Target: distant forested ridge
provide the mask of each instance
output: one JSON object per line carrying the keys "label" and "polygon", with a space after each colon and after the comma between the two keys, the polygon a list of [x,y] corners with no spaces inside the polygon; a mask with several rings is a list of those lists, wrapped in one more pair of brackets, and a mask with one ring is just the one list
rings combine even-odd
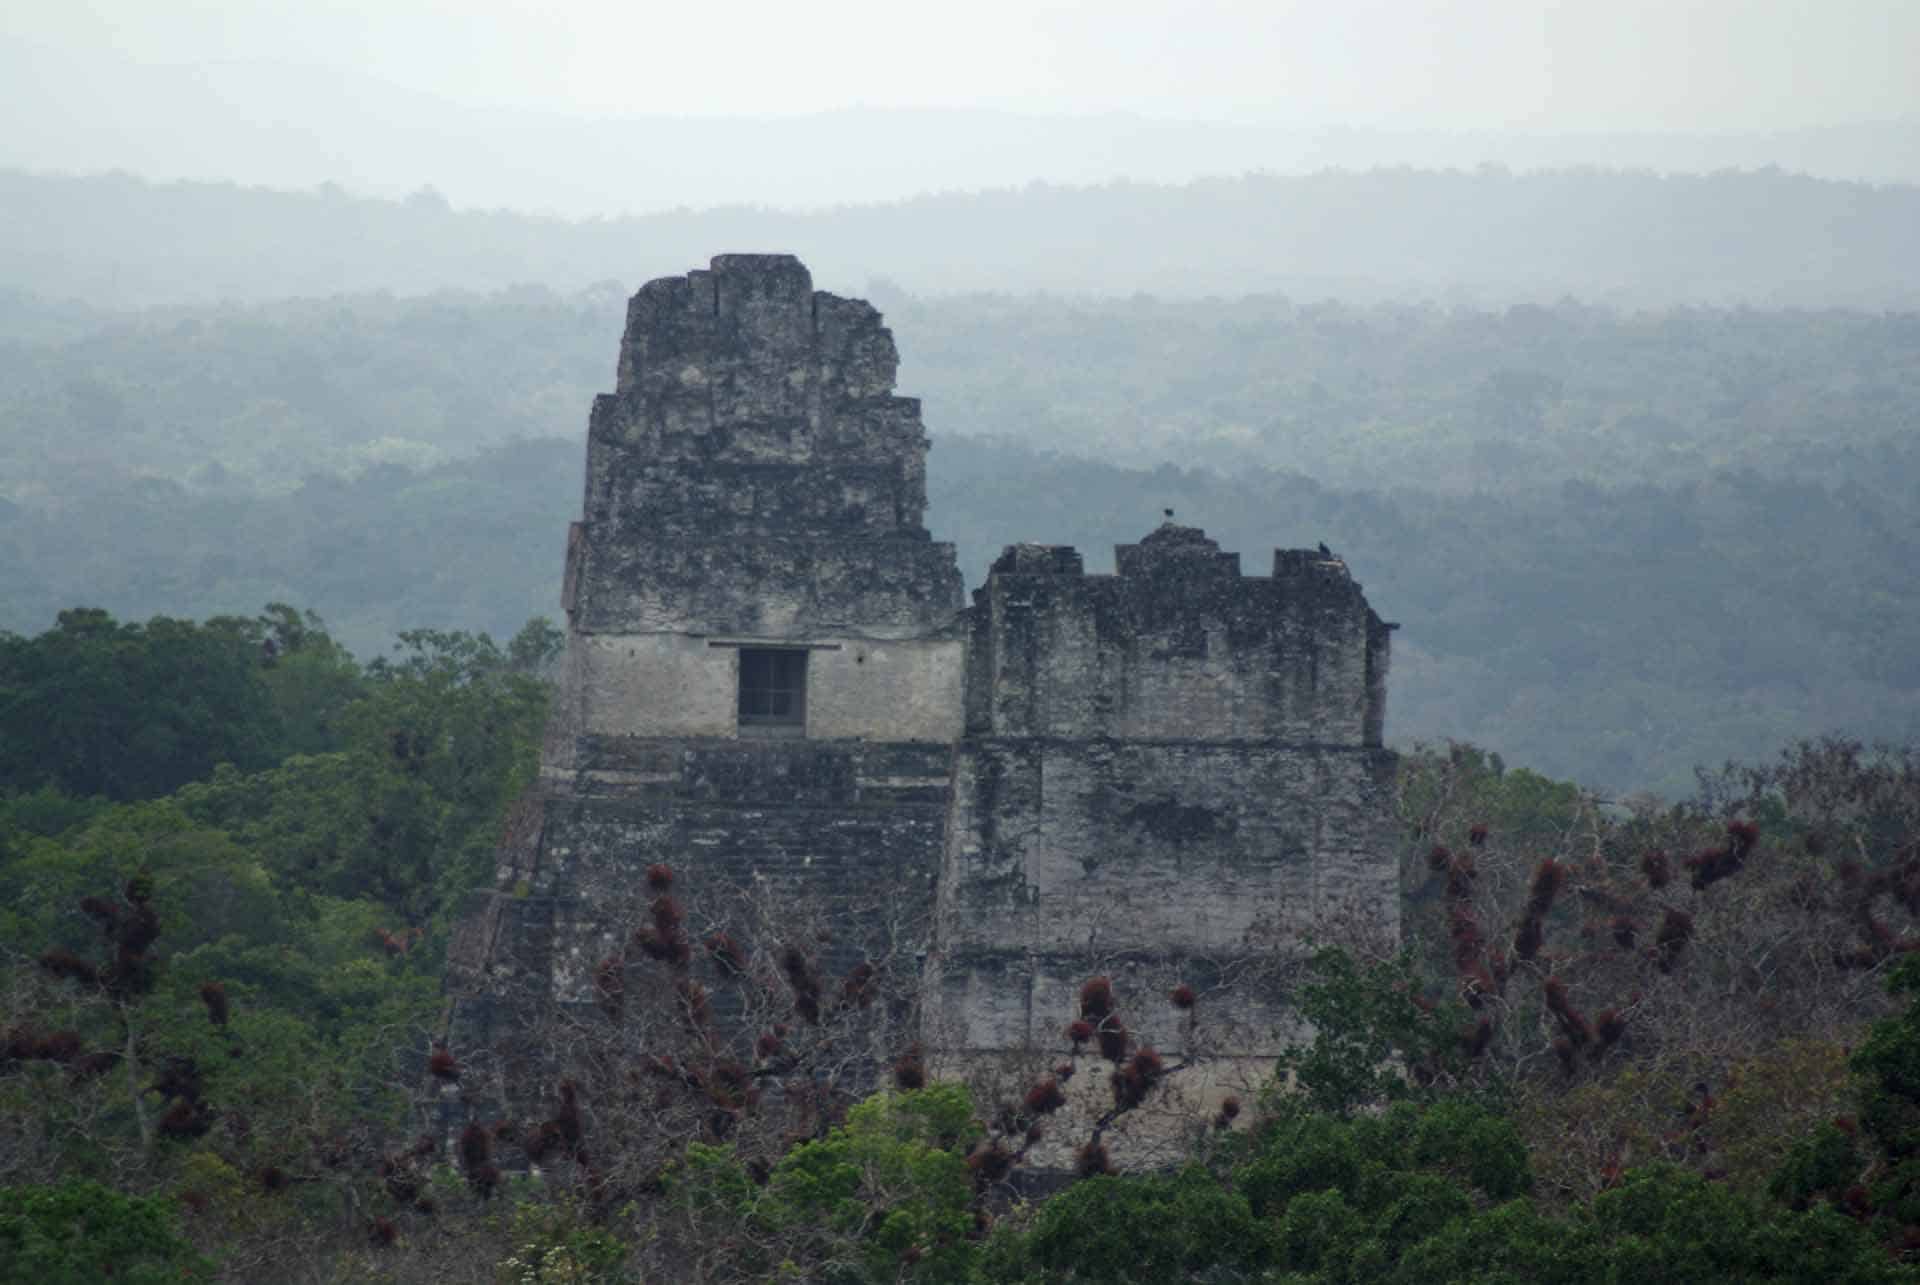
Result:
{"label": "distant forested ridge", "polygon": [[[1610,789],[1685,787],[1693,764],[1767,752],[1802,732],[1845,728],[1863,736],[1910,737],[1920,725],[1920,602],[1909,590],[1920,553],[1909,506],[1866,489],[1738,475],[1665,487],[1578,484],[1458,496],[1331,489],[1294,474],[1125,469],[972,439],[942,438],[929,479],[935,535],[957,541],[972,584],[1004,543],[1024,539],[1077,543],[1094,569],[1110,569],[1110,545],[1150,530],[1163,505],[1204,526],[1258,573],[1273,546],[1330,541],[1351,563],[1378,608],[1399,621],[1388,731],[1392,738],[1456,736],[1493,746],[1514,760]],[[17,506],[0,521],[0,627],[36,631],[75,602],[105,604],[122,614],[236,612],[294,595],[314,604],[364,656],[409,624],[485,629],[504,637],[532,613],[555,614],[564,530],[579,506],[580,446],[558,439],[507,446],[427,470],[379,467],[351,479],[316,477],[289,494],[218,494],[163,480],[99,481],[53,512]]]}
{"label": "distant forested ridge", "polygon": [[[1920,313],[1689,308],[1637,313],[1567,302],[1491,309],[1296,301],[1277,295],[1201,300],[983,295],[928,299],[884,287],[869,292],[895,332],[902,358],[899,388],[922,399],[937,452],[950,437],[1006,438],[1029,447],[1147,467],[1170,461],[1233,472],[1253,463],[1364,489],[1402,486],[1460,492],[1563,481],[1677,483],[1737,470],[1912,493],[1907,457],[1920,427]],[[376,295],[122,314],[0,289],[0,500],[59,499],[92,478],[150,474],[205,488],[288,490],[313,473],[351,473],[385,463],[426,466],[535,436],[579,441],[591,396],[610,387],[627,291],[610,283],[572,296],[532,287],[405,299]]]}
{"label": "distant forested ridge", "polygon": [[129,307],[388,290],[404,294],[537,283],[569,291],[612,277],[629,289],[655,274],[678,272],[720,250],[787,250],[803,256],[823,288],[855,293],[879,276],[920,292],[999,290],[1194,297],[1280,290],[1304,298],[1423,298],[1496,304],[1575,297],[1630,306],[1746,303],[1761,306],[1913,307],[1920,298],[1920,261],[1912,252],[1920,188],[1825,181],[1770,169],[1687,175],[1587,170],[1517,174],[1486,167],[1475,171],[1395,169],[1226,177],[1176,184],[1036,185],[797,213],[739,206],[583,221],[453,209],[428,189],[403,203],[356,198],[334,187],[294,193],[207,183],[151,183],[129,176],[59,177],[0,171],[0,207],[8,214],[0,280],[50,297]]}

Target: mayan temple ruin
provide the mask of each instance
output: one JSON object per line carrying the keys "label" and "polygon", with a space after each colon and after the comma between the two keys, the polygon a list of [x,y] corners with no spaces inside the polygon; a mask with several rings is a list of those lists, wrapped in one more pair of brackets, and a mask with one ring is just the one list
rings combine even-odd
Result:
{"label": "mayan temple ruin", "polygon": [[[1340,560],[1320,550],[1280,550],[1253,576],[1198,529],[1168,522],[1117,551],[1114,575],[1088,574],[1072,547],[1011,544],[967,603],[953,547],[930,539],[925,520],[927,440],[918,400],[894,395],[897,350],[871,305],[818,291],[792,256],[725,255],[705,270],[648,283],[631,299],[615,388],[591,409],[583,512],[565,544],[567,652],[537,789],[513,822],[495,887],[474,899],[450,957],[448,1041],[480,1065],[489,1049],[508,1089],[539,1075],[542,1050],[525,1048],[537,1012],[578,1012],[583,1030],[671,988],[715,1022],[772,1020],[729,998],[728,981],[763,974],[785,986],[780,1038],[792,1045],[826,1007],[866,1012],[842,1071],[870,1087],[910,1043],[935,1074],[973,1077],[984,1100],[1061,1059],[1087,978],[1108,977],[1131,1040],[1183,1069],[1155,1088],[1162,1129],[1204,1124],[1219,1095],[1255,1086],[1296,1024],[1271,965],[1318,925],[1397,936],[1397,866],[1390,800],[1395,757],[1381,746],[1390,634]],[[1091,1119],[1114,1101],[1102,1074],[1074,1077],[1071,1110]],[[869,1006],[868,976],[892,979],[888,1000]],[[1128,1161],[1127,1121],[1112,1126],[1116,1157]],[[1168,1002],[1172,983],[1192,987],[1193,1007]],[[1151,1162],[1143,1124],[1131,1159]]]}

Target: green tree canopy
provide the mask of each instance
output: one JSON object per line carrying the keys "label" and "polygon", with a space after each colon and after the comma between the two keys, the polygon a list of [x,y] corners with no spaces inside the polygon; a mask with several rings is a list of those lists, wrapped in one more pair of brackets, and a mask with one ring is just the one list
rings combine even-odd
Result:
{"label": "green tree canopy", "polygon": [[248,769],[268,766],[280,754],[281,720],[259,671],[259,647],[241,631],[212,621],[205,625],[158,616],[144,625],[118,623],[105,611],[81,608],[61,612],[55,628],[33,639],[0,634],[0,792],[26,791],[50,784],[75,797],[99,795],[121,800],[158,797],[206,775],[222,761]]}

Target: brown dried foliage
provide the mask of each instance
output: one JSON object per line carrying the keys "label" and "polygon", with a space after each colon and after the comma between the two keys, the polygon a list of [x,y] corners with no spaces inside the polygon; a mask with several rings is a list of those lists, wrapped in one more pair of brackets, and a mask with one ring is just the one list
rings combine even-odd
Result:
{"label": "brown dried foliage", "polygon": [[224,1029],[229,1021],[229,1003],[227,993],[223,984],[217,981],[209,981],[199,986],[199,995],[207,1011],[210,1022],[216,1027]]}
{"label": "brown dried foliage", "polygon": [[1567,870],[1563,864],[1549,858],[1540,862],[1535,871],[1529,891],[1524,914],[1531,918],[1544,918],[1550,913],[1555,900],[1566,880]]}
{"label": "brown dried foliage", "polygon": [[1057,1110],[1067,1103],[1057,1078],[1049,1076],[1036,1081],[1027,1091],[1024,1100],[1025,1109],[1032,1114],[1043,1115]]}
{"label": "brown dried foliage", "polygon": [[927,1082],[925,1064],[918,1049],[914,1049],[901,1056],[893,1065],[893,1071],[896,1084],[902,1089],[911,1090],[923,1088]]}
{"label": "brown dried foliage", "polygon": [[1663,889],[1670,883],[1672,876],[1672,868],[1670,860],[1664,851],[1653,850],[1643,854],[1640,863],[1641,869],[1649,887],[1657,891]]}

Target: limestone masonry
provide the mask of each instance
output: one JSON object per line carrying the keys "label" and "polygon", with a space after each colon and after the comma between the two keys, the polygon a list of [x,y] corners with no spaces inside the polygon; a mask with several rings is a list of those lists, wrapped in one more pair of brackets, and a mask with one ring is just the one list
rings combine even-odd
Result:
{"label": "limestone masonry", "polygon": [[[1117,551],[1117,575],[1089,575],[1068,546],[1010,545],[967,606],[952,545],[932,541],[924,524],[926,437],[917,400],[894,395],[897,350],[872,306],[813,290],[807,269],[791,256],[726,255],[704,270],[648,283],[631,300],[614,393],[596,398],[590,419],[583,518],[569,531],[563,595],[569,642],[537,798],[505,848],[498,888],[477,898],[453,948],[451,1040],[468,1047],[499,1040],[523,1003],[589,1005],[592,966],[621,931],[609,909],[633,897],[650,862],[670,863],[687,902],[750,890],[814,907],[835,923],[828,970],[884,955],[920,968],[919,1032],[931,1056],[954,1065],[1057,1048],[1079,984],[1098,965],[1120,990],[1168,961],[1203,985],[1342,912],[1398,932],[1390,792],[1395,759],[1381,745],[1390,633],[1339,560],[1317,551],[1281,550],[1253,577],[1198,529],[1168,524]],[[1284,995],[1251,995],[1219,1055],[1230,1061],[1269,1058],[1289,1028]],[[1140,1026],[1165,1052],[1182,1050],[1183,1028],[1163,999],[1138,1005]]]}

